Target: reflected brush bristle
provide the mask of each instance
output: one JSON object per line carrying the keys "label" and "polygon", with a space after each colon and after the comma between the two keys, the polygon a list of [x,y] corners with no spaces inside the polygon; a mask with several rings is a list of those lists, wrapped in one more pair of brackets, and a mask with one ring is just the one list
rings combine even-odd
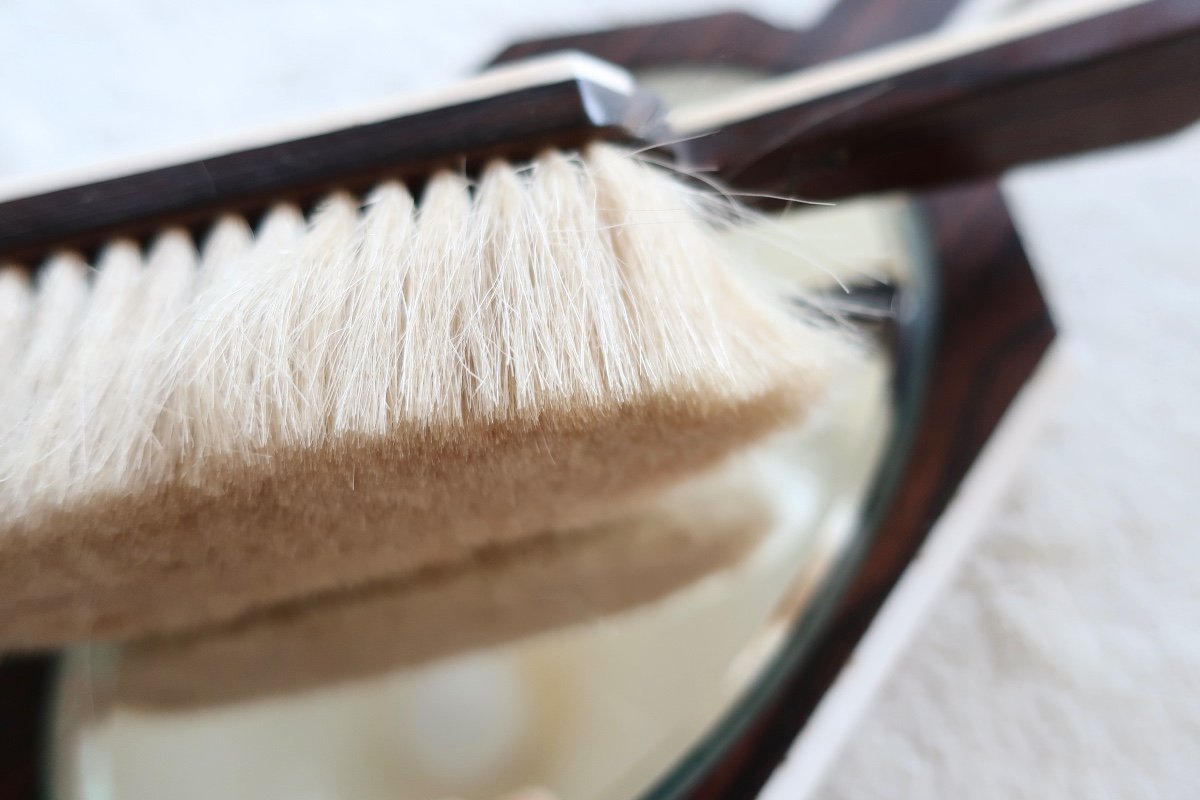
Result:
{"label": "reflected brush bristle", "polygon": [[74,256],[55,257],[32,289],[13,273],[0,276],[0,364],[11,378],[0,392],[0,644],[39,647],[85,637],[128,636],[230,619],[254,607],[453,561],[472,549],[546,529],[591,524],[801,416],[818,394],[830,342],[727,262],[704,220],[703,204],[674,177],[608,146],[592,146],[579,158],[548,152],[523,169],[493,163],[474,185],[452,173],[433,175],[417,205],[404,185],[385,182],[360,203],[345,193],[328,197],[307,221],[294,206],[271,209],[255,234],[236,216],[220,219],[199,255],[183,232],[166,232],[143,258],[133,244],[117,242],[105,249],[90,284],[84,263]]}
{"label": "reflected brush bristle", "polygon": [[166,709],[199,707],[319,688],[513,642],[568,626],[593,623],[601,618],[658,601],[717,571],[739,565],[768,535],[780,519],[785,501],[771,485],[772,458],[761,453],[736,459],[686,481],[626,515],[593,526],[538,535],[440,569],[275,606],[225,625],[145,640],[122,649],[118,703]]}

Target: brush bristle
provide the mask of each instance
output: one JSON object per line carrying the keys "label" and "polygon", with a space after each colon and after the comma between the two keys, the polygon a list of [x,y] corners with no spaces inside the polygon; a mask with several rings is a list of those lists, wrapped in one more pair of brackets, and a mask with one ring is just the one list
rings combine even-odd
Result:
{"label": "brush bristle", "polygon": [[819,389],[828,340],[756,289],[722,257],[691,193],[669,174],[600,145],[575,158],[548,152],[523,169],[495,163],[473,184],[449,172],[432,176],[418,205],[403,185],[385,182],[360,203],[344,193],[326,198],[308,221],[292,206],[270,210],[255,235],[237,218],[221,219],[199,253],[184,232],[165,232],[143,256],[131,243],[115,242],[99,258],[93,279],[75,256],[55,257],[31,289],[13,274],[0,279],[0,365],[8,376],[0,402],[0,643],[37,647],[78,638],[124,636],[229,619],[257,606],[453,561],[469,550],[542,530],[589,524],[801,416]]}

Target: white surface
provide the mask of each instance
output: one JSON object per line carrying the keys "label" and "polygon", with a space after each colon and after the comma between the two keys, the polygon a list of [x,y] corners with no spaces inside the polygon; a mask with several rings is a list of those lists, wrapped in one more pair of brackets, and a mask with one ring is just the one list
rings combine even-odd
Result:
{"label": "white surface", "polygon": [[1200,391],[1200,229],[1200,129],[1168,141],[1024,172],[1007,181],[1023,233],[1074,351],[1075,383],[1022,477],[953,589],[939,603],[819,797],[860,800],[891,798],[1194,798],[1200,795],[1200,557],[1200,420],[1194,400]]}
{"label": "white surface", "polygon": [[[1200,795],[1200,535],[1200,416],[1194,407],[1200,383],[1200,130],[1168,141],[1028,171],[1007,182],[1029,247],[1075,351],[1077,381],[1017,487],[891,680],[820,796],[830,798],[1190,798]],[[0,6],[0,94],[5,100],[0,136],[0,179],[62,168],[322,113],[463,74],[515,36],[727,8],[730,3],[651,0],[402,3],[370,0],[173,3],[136,0],[109,2],[15,0]],[[749,6],[797,24],[828,2],[761,2]]]}
{"label": "white surface", "polygon": [[1060,343],[1055,343],[1017,396],[919,550],[876,615],[834,683],[829,687],[782,763],[764,787],[760,800],[795,800],[813,798],[860,721],[930,613],[931,606],[945,593],[1014,479],[1043,429],[1050,412],[1058,406],[1068,373]]}

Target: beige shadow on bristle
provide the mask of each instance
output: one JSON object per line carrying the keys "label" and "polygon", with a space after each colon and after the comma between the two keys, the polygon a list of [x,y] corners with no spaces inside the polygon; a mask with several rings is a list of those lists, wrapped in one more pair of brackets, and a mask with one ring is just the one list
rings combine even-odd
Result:
{"label": "beige shadow on bristle", "polygon": [[597,620],[656,600],[740,560],[767,535],[777,521],[780,498],[773,495],[763,473],[768,465],[743,457],[710,474],[685,482],[648,506],[613,521],[582,529],[542,534],[429,573],[264,610],[229,625],[127,645],[122,650],[117,701],[121,704],[166,710],[207,706],[323,687],[513,641],[569,625]]}
{"label": "beige shadow on bristle", "polygon": [[136,636],[231,620],[257,607],[459,561],[474,550],[520,540],[538,531],[593,525],[802,415],[821,390],[829,336],[796,319],[722,255],[694,194],[670,175],[607,146],[596,146],[579,159],[548,152],[523,169],[493,164],[474,187],[448,172],[432,176],[418,207],[402,184],[386,183],[371,193],[364,211],[347,195],[330,196],[307,223],[286,205],[269,213],[254,238],[237,219],[222,220],[199,255],[182,232],[165,233],[144,257],[122,242],[108,247],[90,284],[79,259],[57,257],[31,290],[9,276],[0,283],[0,325],[28,317],[29,337],[9,361],[0,415],[0,647],[43,647],[80,639]]}

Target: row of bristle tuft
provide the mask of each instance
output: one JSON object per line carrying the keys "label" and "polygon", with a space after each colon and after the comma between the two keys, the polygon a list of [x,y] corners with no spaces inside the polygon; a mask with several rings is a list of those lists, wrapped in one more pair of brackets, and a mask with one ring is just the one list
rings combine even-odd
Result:
{"label": "row of bristle tuft", "polygon": [[121,491],[186,470],[213,455],[259,458],[281,447],[318,448],[335,436],[384,437],[402,427],[439,430],[478,423],[538,418],[549,409],[584,414],[655,395],[712,396],[769,385],[780,364],[795,360],[797,330],[778,306],[755,294],[727,264],[697,214],[697,198],[661,172],[609,147],[595,147],[579,158],[549,152],[522,169],[492,164],[475,184],[448,172],[431,177],[418,205],[401,183],[380,184],[363,201],[342,193],[327,197],[307,219],[295,206],[276,206],[254,230],[240,217],[222,217],[198,248],[183,231],[166,231],[144,251],[122,240],[105,247],[92,268],[76,255],[55,255],[31,283],[15,268],[0,274],[0,492],[8,512],[96,492]]}

